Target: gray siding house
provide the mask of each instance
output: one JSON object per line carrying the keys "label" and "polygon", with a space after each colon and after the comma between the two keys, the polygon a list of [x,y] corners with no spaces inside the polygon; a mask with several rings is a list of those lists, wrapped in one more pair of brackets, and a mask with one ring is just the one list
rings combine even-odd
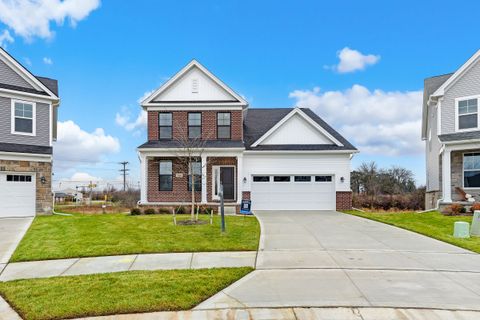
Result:
{"label": "gray siding house", "polygon": [[0,47],[0,217],[13,217],[32,216],[36,214],[46,214],[51,213],[53,196],[51,191],[52,175],[52,148],[53,142],[56,138],[57,125],[57,109],[59,105],[58,85],[56,80],[35,76],[5,51]]}
{"label": "gray siding house", "polygon": [[[425,79],[422,124],[422,138],[426,143],[426,208],[430,209],[456,202],[462,202],[466,200],[461,191],[465,192],[475,199],[475,201],[480,202],[480,50],[455,72]],[[464,202],[468,204],[472,202]]]}

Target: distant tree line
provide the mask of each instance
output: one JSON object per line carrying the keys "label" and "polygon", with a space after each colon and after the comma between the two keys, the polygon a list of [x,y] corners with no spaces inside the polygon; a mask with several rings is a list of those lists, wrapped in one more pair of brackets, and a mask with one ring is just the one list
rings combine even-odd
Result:
{"label": "distant tree line", "polygon": [[361,164],[358,168],[351,173],[351,186],[354,193],[354,207],[389,210],[393,209],[406,210],[420,210],[424,208],[425,187],[421,187],[417,188],[412,171],[402,167],[396,166],[387,169],[383,168],[379,168],[375,162],[366,162]]}

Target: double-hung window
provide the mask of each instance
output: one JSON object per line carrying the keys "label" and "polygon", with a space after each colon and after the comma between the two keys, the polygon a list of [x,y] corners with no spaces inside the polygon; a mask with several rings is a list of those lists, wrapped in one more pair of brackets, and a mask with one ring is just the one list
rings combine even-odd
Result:
{"label": "double-hung window", "polygon": [[14,101],[12,107],[12,133],[16,134],[35,135],[35,104],[26,102]]}
{"label": "double-hung window", "polygon": [[217,113],[217,138],[220,139],[230,139],[231,137],[231,113],[227,112],[221,112]]}
{"label": "double-hung window", "polygon": [[464,188],[480,188],[480,153],[465,153],[463,158],[463,162]]}
{"label": "double-hung window", "polygon": [[173,189],[173,174],[172,161],[170,160],[161,160],[159,163],[159,190],[162,191],[172,191]]}
{"label": "double-hung window", "polygon": [[200,139],[201,137],[202,132],[201,128],[202,122],[202,114],[198,112],[199,113],[195,112],[196,113],[189,113],[188,116],[188,137],[191,139]]}
{"label": "double-hung window", "polygon": [[463,130],[474,129],[478,128],[478,98],[473,99],[457,100],[458,116],[458,130]]}
{"label": "double-hung window", "polygon": [[172,113],[159,113],[159,139],[172,139]]}
{"label": "double-hung window", "polygon": [[188,191],[192,191],[192,178],[194,179],[194,183],[195,191],[201,191],[202,181],[202,164],[200,160],[196,161],[192,161],[189,166],[188,185]]}

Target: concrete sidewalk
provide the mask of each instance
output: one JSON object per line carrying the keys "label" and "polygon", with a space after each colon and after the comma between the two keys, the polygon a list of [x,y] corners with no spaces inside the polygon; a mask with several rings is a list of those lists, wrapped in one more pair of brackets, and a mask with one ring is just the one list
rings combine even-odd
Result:
{"label": "concrete sidewalk", "polygon": [[192,320],[215,319],[247,320],[400,320],[438,320],[443,319],[448,320],[452,319],[461,320],[475,320],[480,318],[480,312],[464,311],[437,310],[433,309],[405,309],[383,308],[283,308],[269,309],[265,308],[253,309],[227,309],[195,311],[167,312],[106,316],[102,317],[82,318],[92,320],[170,320],[179,319]]}
{"label": "concrete sidewalk", "polygon": [[7,281],[20,279],[41,278],[57,276],[67,276],[89,274],[139,270],[193,269],[231,267],[254,267],[257,253],[254,251],[246,252],[208,252],[153,254],[146,254],[96,257],[52,260],[26,262],[10,263],[4,268],[3,273],[0,269],[0,281]]}

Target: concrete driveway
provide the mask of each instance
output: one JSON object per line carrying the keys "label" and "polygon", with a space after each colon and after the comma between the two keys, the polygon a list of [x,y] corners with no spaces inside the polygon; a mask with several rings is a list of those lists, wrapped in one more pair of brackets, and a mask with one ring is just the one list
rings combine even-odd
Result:
{"label": "concrete driveway", "polygon": [[11,256],[15,250],[20,241],[28,229],[30,225],[34,218],[0,218],[0,273],[8,262]]}
{"label": "concrete driveway", "polygon": [[382,307],[425,308],[463,310],[480,310],[480,255],[412,232],[342,213],[325,212],[256,212],[262,227],[261,244],[256,263],[257,270],[201,304],[196,309],[267,307]]}

